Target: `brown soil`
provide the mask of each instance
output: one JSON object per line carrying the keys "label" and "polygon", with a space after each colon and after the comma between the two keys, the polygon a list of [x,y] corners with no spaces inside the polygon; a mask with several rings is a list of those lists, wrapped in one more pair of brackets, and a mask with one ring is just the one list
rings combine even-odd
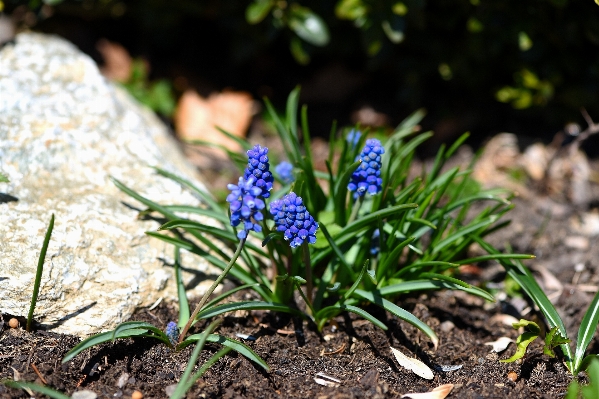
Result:
{"label": "brown soil", "polygon": [[[484,344],[503,336],[517,338],[517,332],[494,315],[510,314],[518,318],[536,319],[526,301],[520,298],[508,298],[493,304],[457,292],[436,292],[398,298],[396,302],[429,324],[441,339],[437,351],[425,336],[413,327],[375,308],[367,309],[386,322],[390,330],[385,332],[362,320],[346,315],[340,316],[319,335],[311,325],[284,315],[262,312],[227,316],[217,332],[233,338],[239,333],[252,335],[256,341],[245,341],[272,367],[269,373],[234,352],[217,362],[193,387],[187,398],[394,398],[410,392],[425,392],[443,384],[456,384],[450,397],[469,398],[562,398],[572,378],[560,360],[542,355],[541,342],[534,342],[523,362],[506,364],[498,361],[511,355],[515,349],[513,344],[498,356]],[[92,390],[101,398],[129,398],[135,390],[141,391],[145,398],[167,398],[166,388],[177,383],[189,359],[191,347],[177,353],[156,341],[145,339],[130,339],[102,345],[82,353],[66,364],[60,364],[63,355],[78,342],[78,338],[41,331],[29,334],[21,329],[10,329],[5,322],[0,334],[0,379],[17,377],[23,380],[40,382],[41,375],[49,386],[69,394],[82,389]],[[579,225],[589,214],[544,198],[516,199],[516,206],[509,216],[514,223],[493,237],[493,242],[501,248],[508,241],[516,252],[535,253],[538,259],[528,263],[536,272],[564,318],[570,337],[575,337],[579,323],[599,283],[599,246],[593,245],[594,238],[581,232]],[[390,345],[422,360],[436,371],[432,381],[421,378],[399,366],[391,354]],[[163,329],[170,320],[176,320],[175,304],[164,304],[153,310],[141,309],[132,319],[150,322]],[[502,289],[503,274],[500,266],[489,264],[469,268],[471,281],[497,281],[497,289]],[[26,392],[0,386],[0,398],[29,398]],[[315,380],[318,372],[341,380],[337,386],[321,386]],[[201,357],[199,365],[219,348],[209,344]],[[599,342],[595,336],[588,351],[599,354]],[[463,365],[458,371],[440,371],[440,366]],[[553,283],[548,274],[557,278]]]}

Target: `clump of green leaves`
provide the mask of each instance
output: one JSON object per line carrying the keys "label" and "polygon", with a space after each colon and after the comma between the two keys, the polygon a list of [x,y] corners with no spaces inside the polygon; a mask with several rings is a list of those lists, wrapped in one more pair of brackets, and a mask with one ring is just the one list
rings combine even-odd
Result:
{"label": "clump of green leaves", "polygon": [[[542,335],[541,329],[537,323],[523,319],[518,322],[513,324],[514,329],[524,328],[527,330],[518,337],[516,341],[517,349],[516,353],[508,359],[500,360],[501,362],[510,363],[522,358],[525,356],[528,347],[531,343]],[[550,357],[555,357],[554,347],[555,348],[560,345],[569,343],[570,340],[562,336],[557,327],[553,327],[545,336],[544,340],[543,353]]]}
{"label": "clump of green leaves", "polygon": [[[536,305],[545,319],[550,331],[556,330],[554,334],[565,342],[558,343],[568,370],[574,375],[587,369],[591,361],[597,358],[597,354],[585,354],[599,324],[599,292],[595,294],[585,313],[579,328],[574,353],[569,345],[570,341],[564,323],[556,309],[535,279],[530,270],[517,259],[497,258],[512,279],[517,282],[525,293]],[[500,254],[497,249],[480,237],[474,237],[476,242],[487,251],[492,254]]]}
{"label": "clump of green leaves", "polygon": [[[173,232],[169,235],[151,231],[146,234],[203,257],[215,266],[225,270],[240,283],[239,289],[252,288],[262,300],[205,305],[192,320],[213,317],[237,310],[272,310],[299,315],[314,322],[321,330],[330,319],[344,312],[353,312],[385,330],[385,324],[366,311],[364,305],[372,302],[423,331],[437,345],[437,337],[429,326],[393,302],[398,295],[423,290],[453,289],[467,292],[492,301],[493,297],[487,292],[454,277],[453,270],[462,264],[497,259],[527,259],[530,255],[492,253],[474,258],[466,258],[467,249],[476,240],[506,225],[498,219],[510,209],[509,194],[503,190],[482,190],[471,177],[471,168],[445,168],[445,164],[468,136],[463,136],[449,148],[442,147],[431,168],[423,169],[417,177],[409,178],[416,149],[433,134],[419,133],[417,125],[424,115],[421,110],[407,118],[389,137],[379,134],[374,135],[384,147],[380,168],[380,189],[369,190],[371,195],[356,198],[348,189],[352,176],[366,159],[359,156],[368,140],[367,133],[340,135],[334,125],[331,130],[329,152],[326,162],[326,171],[315,171],[306,108],[302,108],[297,123],[299,90],[294,90],[289,97],[285,115],[281,117],[266,99],[266,106],[283,144],[285,158],[293,167],[294,182],[275,173],[278,183],[267,201],[268,206],[292,191],[301,197],[306,208],[320,225],[314,245],[289,246],[271,218],[262,219],[260,233],[251,232],[262,241],[261,245],[249,236],[235,264],[222,248],[234,248],[239,244],[238,231],[229,223],[228,209],[186,180],[158,168],[159,174],[175,180],[201,197],[205,204],[204,208],[170,204],[160,205],[117,182],[117,187],[146,206],[145,214],[155,212],[169,221],[159,229]],[[178,216],[179,211],[206,216],[223,223],[221,228]],[[228,151],[241,174],[249,159]],[[304,298],[306,310],[302,312],[293,299],[294,289]],[[490,204],[477,213],[470,212],[474,202]],[[252,150],[250,143],[223,132],[233,138],[246,150]]]}

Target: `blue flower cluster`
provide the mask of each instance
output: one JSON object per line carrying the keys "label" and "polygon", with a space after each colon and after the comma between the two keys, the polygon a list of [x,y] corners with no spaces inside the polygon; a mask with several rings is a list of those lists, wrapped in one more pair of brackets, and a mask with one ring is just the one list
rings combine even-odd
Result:
{"label": "blue flower cluster", "polygon": [[284,236],[285,240],[290,241],[290,247],[295,248],[306,242],[313,245],[316,241],[316,232],[319,226],[303,204],[302,198],[297,196],[293,191],[281,199],[271,202],[270,207],[270,212],[273,216],[276,226],[277,231],[284,232]]}
{"label": "blue flower cluster", "polygon": [[260,197],[263,192],[262,188],[255,185],[256,179],[252,176],[247,180],[240,176],[238,185],[230,184],[226,187],[232,192],[227,196],[226,201],[230,203],[230,207],[231,217],[230,221],[231,225],[235,227],[242,224],[243,229],[238,232],[237,237],[240,239],[246,239],[248,231],[262,232],[261,226],[254,222],[259,222],[263,220],[263,216],[261,212],[265,207],[265,203]]}
{"label": "blue flower cluster", "polygon": [[349,191],[354,192],[354,198],[362,196],[367,192],[372,196],[382,191],[381,164],[381,156],[384,152],[384,148],[378,139],[368,139],[359,157],[362,162],[352,175],[348,188]]}
{"label": "blue flower cluster", "polygon": [[268,148],[255,145],[252,149],[247,151],[248,159],[248,163],[244,174],[244,178],[247,182],[252,175],[255,179],[255,185],[261,189],[261,196],[264,198],[270,198],[270,191],[272,188],[274,180],[273,176],[269,169]]}
{"label": "blue flower cluster", "polygon": [[167,324],[167,325],[165,333],[168,337],[172,345],[176,344],[179,338],[179,332],[178,328],[177,323],[176,323],[172,321]]}
{"label": "blue flower cluster", "polygon": [[295,179],[293,175],[293,165],[287,161],[283,161],[275,167],[275,171],[279,176],[282,181],[287,184],[293,182]]}

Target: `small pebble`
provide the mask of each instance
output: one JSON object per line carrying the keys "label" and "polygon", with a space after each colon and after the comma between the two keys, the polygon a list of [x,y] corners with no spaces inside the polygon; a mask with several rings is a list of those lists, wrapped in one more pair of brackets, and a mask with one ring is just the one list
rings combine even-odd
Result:
{"label": "small pebble", "polygon": [[89,390],[80,390],[82,391],[77,391],[72,394],[71,398],[74,399],[96,399],[98,395],[94,392]]}
{"label": "small pebble", "polygon": [[175,391],[177,387],[177,384],[172,384],[166,387],[165,388],[165,393],[170,397]]}
{"label": "small pebble", "polygon": [[18,320],[15,318],[11,318],[8,323],[10,327],[14,329],[18,328],[19,324]]}
{"label": "small pebble", "polygon": [[132,393],[131,399],[142,399],[143,397],[143,393],[137,390]]}
{"label": "small pebble", "polygon": [[123,388],[127,382],[129,378],[130,377],[128,373],[122,373],[118,380],[117,379],[117,384],[116,384],[118,388]]}
{"label": "small pebble", "polygon": [[510,371],[507,376],[509,380],[513,381],[511,382],[516,382],[516,381],[518,378],[518,376],[516,372],[512,371]]}
{"label": "small pebble", "polygon": [[441,331],[448,333],[449,332],[454,329],[455,325],[452,321],[448,320],[441,322],[440,327]]}

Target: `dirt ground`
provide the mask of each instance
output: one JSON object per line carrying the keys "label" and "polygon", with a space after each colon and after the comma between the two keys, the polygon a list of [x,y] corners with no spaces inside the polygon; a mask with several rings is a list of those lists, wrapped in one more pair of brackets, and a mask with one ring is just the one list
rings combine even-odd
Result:
{"label": "dirt ground", "polygon": [[[525,299],[507,297],[493,304],[456,292],[433,292],[400,297],[395,302],[426,322],[440,337],[440,345],[436,350],[425,336],[413,327],[375,308],[367,309],[389,325],[386,333],[365,321],[351,316],[340,316],[320,334],[311,325],[284,315],[262,312],[228,316],[218,330],[220,334],[239,339],[236,334],[250,334],[256,340],[246,341],[271,367],[270,373],[233,352],[216,363],[194,386],[187,398],[396,398],[411,392],[425,392],[444,384],[455,384],[449,398],[563,398],[572,377],[560,360],[542,355],[541,340],[535,341],[523,361],[509,364],[499,362],[515,353],[514,343],[498,355],[486,343],[503,336],[516,339],[518,333],[502,320],[506,315],[534,320],[537,316]],[[82,353],[66,364],[60,364],[63,355],[78,342],[79,338],[40,331],[29,334],[21,329],[10,329],[6,323],[11,315],[3,315],[4,323],[0,332],[0,379],[17,377],[22,380],[41,382],[42,376],[47,385],[70,395],[77,390],[91,390],[101,398],[129,398],[136,389],[147,398],[165,398],[170,386],[177,383],[187,363],[191,348],[175,353],[160,342],[147,339],[130,339],[102,345]],[[563,317],[570,336],[575,338],[580,321],[599,284],[599,247],[593,227],[599,220],[595,203],[591,202],[582,208],[529,192],[526,196],[514,199],[515,207],[507,216],[513,221],[507,228],[495,234],[490,241],[502,249],[509,242],[514,252],[535,254],[538,258],[528,263]],[[472,283],[489,282],[487,288],[503,290],[503,271],[497,264],[481,264],[462,269],[465,278]],[[398,365],[391,352],[390,346],[421,360],[434,370],[434,379],[429,381],[419,377]],[[175,304],[162,304],[154,310],[140,309],[131,320],[146,320],[163,329],[170,320],[176,320]],[[29,398],[26,392],[0,386],[0,398]],[[329,386],[320,385],[317,381],[324,374],[340,381]],[[209,344],[201,356],[200,364],[220,348]],[[590,353],[599,353],[599,341],[595,336],[589,348]],[[446,366],[462,366],[455,371],[442,371]],[[241,292],[243,299],[252,298],[253,293]],[[593,186],[593,198],[598,198],[597,187]]]}

